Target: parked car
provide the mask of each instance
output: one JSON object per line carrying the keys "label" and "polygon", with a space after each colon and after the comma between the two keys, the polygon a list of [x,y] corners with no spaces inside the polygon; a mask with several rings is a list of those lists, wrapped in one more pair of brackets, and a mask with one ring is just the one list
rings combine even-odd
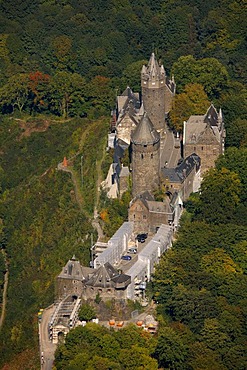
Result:
{"label": "parked car", "polygon": [[132,257],[128,255],[124,255],[120,258],[123,260],[127,260],[128,261],[132,259]]}
{"label": "parked car", "polygon": [[144,243],[146,239],[148,236],[148,234],[146,233],[140,233],[142,234],[138,234],[136,238],[138,241],[139,242]]}
{"label": "parked car", "polygon": [[137,238],[137,241],[141,243],[144,243],[146,239],[144,238]]}
{"label": "parked car", "polygon": [[137,248],[131,247],[133,248],[128,249],[128,253],[135,254],[137,253]]}

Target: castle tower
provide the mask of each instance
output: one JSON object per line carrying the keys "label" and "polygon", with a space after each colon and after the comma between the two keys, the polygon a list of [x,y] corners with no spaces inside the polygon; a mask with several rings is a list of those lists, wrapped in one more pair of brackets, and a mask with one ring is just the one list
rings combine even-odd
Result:
{"label": "castle tower", "polygon": [[154,53],[152,53],[149,62],[147,66],[143,65],[141,73],[142,99],[145,111],[146,111],[156,130],[160,130],[164,128],[165,122],[165,111],[166,113],[165,104],[165,96],[166,74],[163,65],[159,66]]}
{"label": "castle tower", "polygon": [[151,191],[157,189],[159,186],[160,153],[160,134],[156,130],[153,125],[148,116],[145,112],[139,124],[134,131],[131,136],[132,148],[132,193],[133,197],[145,191]]}

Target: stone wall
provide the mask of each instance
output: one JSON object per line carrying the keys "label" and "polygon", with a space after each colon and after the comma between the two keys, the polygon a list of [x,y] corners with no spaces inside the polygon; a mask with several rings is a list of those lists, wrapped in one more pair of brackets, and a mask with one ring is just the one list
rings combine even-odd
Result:
{"label": "stone wall", "polygon": [[160,131],[164,128],[165,122],[165,86],[163,86],[155,88],[150,88],[142,86],[142,97],[144,108],[148,115],[156,130]]}
{"label": "stone wall", "polygon": [[133,144],[132,147],[132,192],[133,198],[137,195],[145,191],[151,191],[151,192],[159,187],[160,179],[159,181],[160,158],[160,142],[155,143],[157,144],[151,145],[141,145]]}
{"label": "stone wall", "polygon": [[196,153],[201,159],[201,172],[202,176],[208,169],[215,167],[215,162],[219,156],[222,152],[222,144],[220,143],[214,143],[210,144],[202,143],[199,143],[195,144],[186,144],[184,148],[184,157],[186,157],[192,154],[192,153]]}

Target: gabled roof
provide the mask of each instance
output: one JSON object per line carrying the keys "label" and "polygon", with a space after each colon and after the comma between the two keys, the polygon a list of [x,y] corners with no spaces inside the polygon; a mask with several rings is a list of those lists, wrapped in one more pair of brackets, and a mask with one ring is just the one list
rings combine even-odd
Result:
{"label": "gabled roof", "polygon": [[135,144],[141,144],[145,145],[157,143],[160,139],[160,135],[159,134],[155,129],[152,123],[147,114],[148,113],[144,113],[143,117],[141,118],[140,122],[131,136],[131,141]]}
{"label": "gabled roof", "polygon": [[61,272],[58,277],[59,278],[69,279],[78,280],[84,280],[85,278],[82,271],[82,266],[81,266],[79,261],[73,256],[66,264],[63,268]]}
{"label": "gabled roof", "polygon": [[204,117],[204,122],[207,123],[211,126],[218,126],[218,114],[213,104],[211,104],[206,113]]}
{"label": "gabled roof", "polygon": [[220,109],[219,115],[213,104],[211,104],[207,111],[205,115],[194,115],[190,116],[188,120],[184,125],[184,144],[193,144],[206,142],[205,137],[207,136],[208,139],[220,141],[220,133],[224,125],[222,123],[222,113]]}
{"label": "gabled roof", "polygon": [[120,114],[117,121],[117,126],[123,121],[126,116],[130,118],[136,126],[138,123],[138,121],[136,117],[135,116],[134,112],[131,112],[130,109],[125,109],[127,110],[123,110]]}
{"label": "gabled roof", "polygon": [[175,94],[176,88],[176,86],[175,81],[173,76],[171,80],[167,77],[166,80],[166,86],[168,87],[172,94]]}
{"label": "gabled roof", "polygon": [[110,287],[114,287],[114,283],[112,282],[112,278],[119,275],[117,271],[118,270],[113,269],[115,268],[108,262],[103,265],[101,265],[86,283],[86,285],[97,287],[103,287],[105,288]]}
{"label": "gabled roof", "polygon": [[104,263],[106,264],[100,266],[93,274],[86,283],[87,286],[106,288],[124,288],[131,282],[130,277],[130,276],[123,274],[119,274],[117,270],[108,262]]}
{"label": "gabled roof", "polygon": [[161,171],[162,176],[164,179],[168,179],[170,182],[181,183],[185,180],[193,169],[195,167],[196,167],[196,171],[198,171],[201,162],[200,157],[196,154],[194,153],[187,157],[186,157],[184,161],[179,165],[175,168],[162,168]]}
{"label": "gabled roof", "polygon": [[143,192],[139,194],[134,198],[131,200],[130,205],[131,208],[131,205],[135,203],[136,201],[140,201],[144,204],[147,209],[148,209],[148,206],[147,201],[154,201],[154,197],[153,196],[149,191],[144,191],[146,192]]}
{"label": "gabled roof", "polygon": [[168,214],[166,213],[171,213],[170,202],[169,197],[165,198],[163,202],[159,201],[147,201],[149,212],[159,213],[163,213]]}
{"label": "gabled roof", "polygon": [[130,109],[132,113],[133,115],[136,109],[137,111],[140,107],[140,104],[139,93],[133,93],[132,89],[128,86],[127,87],[123,93],[117,97],[118,109],[118,113],[125,111],[126,109]]}

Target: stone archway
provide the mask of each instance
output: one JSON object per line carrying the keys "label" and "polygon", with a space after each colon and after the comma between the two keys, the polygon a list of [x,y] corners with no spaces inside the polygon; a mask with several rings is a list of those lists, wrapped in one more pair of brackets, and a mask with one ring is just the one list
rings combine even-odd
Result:
{"label": "stone archway", "polygon": [[58,341],[58,343],[64,343],[65,337],[65,333],[63,331],[59,331],[57,335]]}

